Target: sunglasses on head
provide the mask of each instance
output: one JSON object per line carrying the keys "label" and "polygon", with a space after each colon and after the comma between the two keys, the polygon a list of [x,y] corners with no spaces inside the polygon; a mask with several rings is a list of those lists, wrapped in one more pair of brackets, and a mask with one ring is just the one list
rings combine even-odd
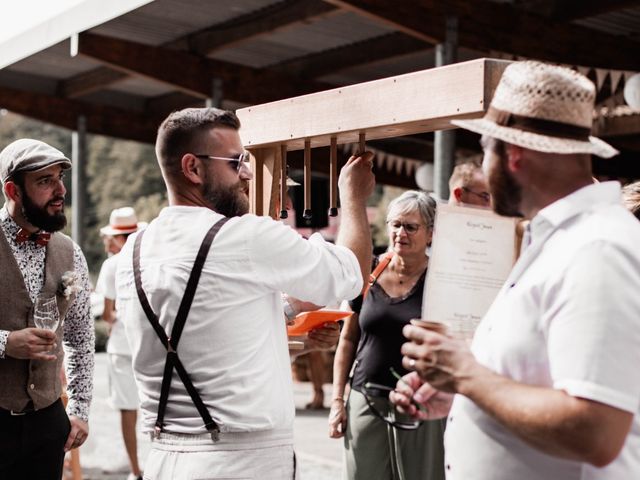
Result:
{"label": "sunglasses on head", "polygon": [[390,401],[388,397],[389,393],[395,389],[386,386],[370,382],[366,382],[361,389],[361,391],[371,412],[380,419],[392,427],[402,430],[417,430],[423,422],[396,411],[395,407]]}

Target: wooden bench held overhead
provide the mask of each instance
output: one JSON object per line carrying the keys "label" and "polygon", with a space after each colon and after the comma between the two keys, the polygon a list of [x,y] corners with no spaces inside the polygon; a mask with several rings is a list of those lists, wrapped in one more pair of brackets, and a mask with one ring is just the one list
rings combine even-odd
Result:
{"label": "wooden bench held overhead", "polygon": [[342,144],[359,142],[363,146],[365,135],[367,140],[387,138],[452,128],[450,120],[481,117],[487,109],[494,91],[508,61],[488,59],[479,59],[301,96],[240,109],[236,112],[242,124],[241,135],[246,149],[252,153],[252,165],[254,176],[251,192],[252,213],[276,216],[282,193],[279,189],[283,169],[283,157],[287,151],[306,149]]}

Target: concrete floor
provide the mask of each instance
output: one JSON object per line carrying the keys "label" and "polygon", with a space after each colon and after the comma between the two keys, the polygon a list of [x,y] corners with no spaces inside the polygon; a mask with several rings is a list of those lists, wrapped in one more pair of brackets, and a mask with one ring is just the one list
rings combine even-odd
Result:
{"label": "concrete floor", "polygon": [[[95,383],[93,400],[90,417],[90,435],[85,445],[81,448],[80,455],[84,478],[88,480],[123,480],[127,478],[128,470],[126,456],[120,433],[119,415],[106,404],[108,388],[106,354],[100,352],[96,357]],[[296,451],[299,463],[302,480],[334,480],[340,478],[342,447],[342,441],[329,439],[327,424],[328,410],[310,411],[304,409],[304,405],[311,400],[311,385],[307,382],[294,384],[295,401],[297,409],[295,425]],[[139,434],[139,457],[143,465],[150,446],[150,441],[146,435]],[[325,384],[325,396],[327,403],[330,396],[330,386]]]}

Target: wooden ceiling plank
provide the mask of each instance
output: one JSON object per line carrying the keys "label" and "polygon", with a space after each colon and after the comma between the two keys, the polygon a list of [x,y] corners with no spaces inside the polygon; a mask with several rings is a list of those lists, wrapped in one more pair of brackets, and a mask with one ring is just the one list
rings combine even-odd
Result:
{"label": "wooden ceiling plank", "polygon": [[107,86],[129,77],[126,73],[112,69],[108,67],[100,67],[78,75],[66,80],[59,82],[58,91],[58,95],[67,98],[76,98],[96,91],[96,85]]}
{"label": "wooden ceiling plank", "polygon": [[303,78],[316,78],[358,65],[362,65],[402,55],[413,53],[431,48],[430,44],[400,32],[394,32],[366,40],[299,58],[279,64],[273,68],[279,71],[285,71]]}
{"label": "wooden ceiling plank", "polygon": [[525,57],[560,63],[626,70],[640,70],[640,43],[634,41],[581,26],[554,21],[546,17],[521,10],[508,4],[457,0],[440,1],[436,0],[422,0],[418,2],[389,2],[385,0],[324,0],[343,9],[350,10],[377,20],[427,42],[441,42],[445,40],[445,25],[448,14],[458,18],[458,45],[482,51],[500,51]]}
{"label": "wooden ceiling plank", "polygon": [[556,0],[551,15],[555,20],[567,22],[599,15],[611,12],[640,6],[640,0],[609,0],[605,1],[599,0]]}
{"label": "wooden ceiling plank", "polygon": [[250,40],[260,35],[273,32],[305,22],[309,22],[315,19],[338,13],[339,9],[327,3],[317,0],[287,0],[266,7],[262,9],[230,20],[221,24],[213,26],[166,45],[170,47],[181,47],[198,54],[207,55],[221,48]]}

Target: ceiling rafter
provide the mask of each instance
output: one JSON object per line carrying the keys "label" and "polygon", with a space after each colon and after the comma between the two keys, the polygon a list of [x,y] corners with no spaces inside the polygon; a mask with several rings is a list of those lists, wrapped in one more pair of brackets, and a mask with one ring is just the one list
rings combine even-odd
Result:
{"label": "ceiling rafter", "polygon": [[6,87],[0,87],[0,107],[16,113],[74,130],[77,128],[77,120],[79,116],[85,116],[87,124],[87,130],[92,133],[149,143],[153,143],[161,119],[114,107],[86,103],[76,100],[64,99],[43,94],[24,91]]}
{"label": "ceiling rafter", "polygon": [[[165,49],[170,49],[188,51],[205,56],[218,49],[243,41],[247,41],[265,33],[293,26],[302,22],[307,22],[317,18],[339,12],[337,8],[319,0],[285,0],[278,3],[196,32],[162,45]],[[73,98],[81,96],[106,87],[127,78],[128,74],[105,67],[99,67],[95,69],[81,73],[61,82],[58,88],[59,94],[64,97]]]}
{"label": "ceiling rafter", "polygon": [[594,16],[628,8],[638,7],[640,4],[639,0],[608,0],[604,1],[600,0],[557,0],[552,15],[556,20],[563,21],[570,21]]}
{"label": "ceiling rafter", "polygon": [[426,42],[441,42],[445,40],[446,16],[456,16],[458,20],[458,45],[482,51],[500,51],[521,56],[555,62],[624,70],[640,70],[640,43],[624,38],[581,26],[554,21],[546,17],[521,10],[508,4],[457,0],[440,1],[436,0],[424,0],[412,2],[389,2],[385,0],[324,0],[334,5],[373,18]]}
{"label": "ceiling rafter", "polygon": [[266,33],[270,33],[302,23],[339,13],[341,11],[330,4],[317,0],[286,0],[232,19],[226,22],[205,29],[166,45],[173,48],[185,49],[198,54],[207,55],[223,47],[227,47],[240,42],[244,42]]}
{"label": "ceiling rafter", "polygon": [[344,46],[298,58],[275,65],[274,69],[307,78],[316,78],[358,65],[370,63],[402,55],[413,53],[431,48],[430,44],[400,32],[393,32]]}
{"label": "ceiling rafter", "polygon": [[262,103],[327,89],[332,87],[324,83],[308,81],[303,82],[297,77],[265,69],[258,69],[207,58],[185,52],[150,46],[134,42],[88,33],[81,33],[78,44],[78,54],[94,59],[124,73],[145,77],[171,86],[189,95],[207,99],[212,93],[212,78],[222,79],[224,94],[226,99],[248,104]]}

